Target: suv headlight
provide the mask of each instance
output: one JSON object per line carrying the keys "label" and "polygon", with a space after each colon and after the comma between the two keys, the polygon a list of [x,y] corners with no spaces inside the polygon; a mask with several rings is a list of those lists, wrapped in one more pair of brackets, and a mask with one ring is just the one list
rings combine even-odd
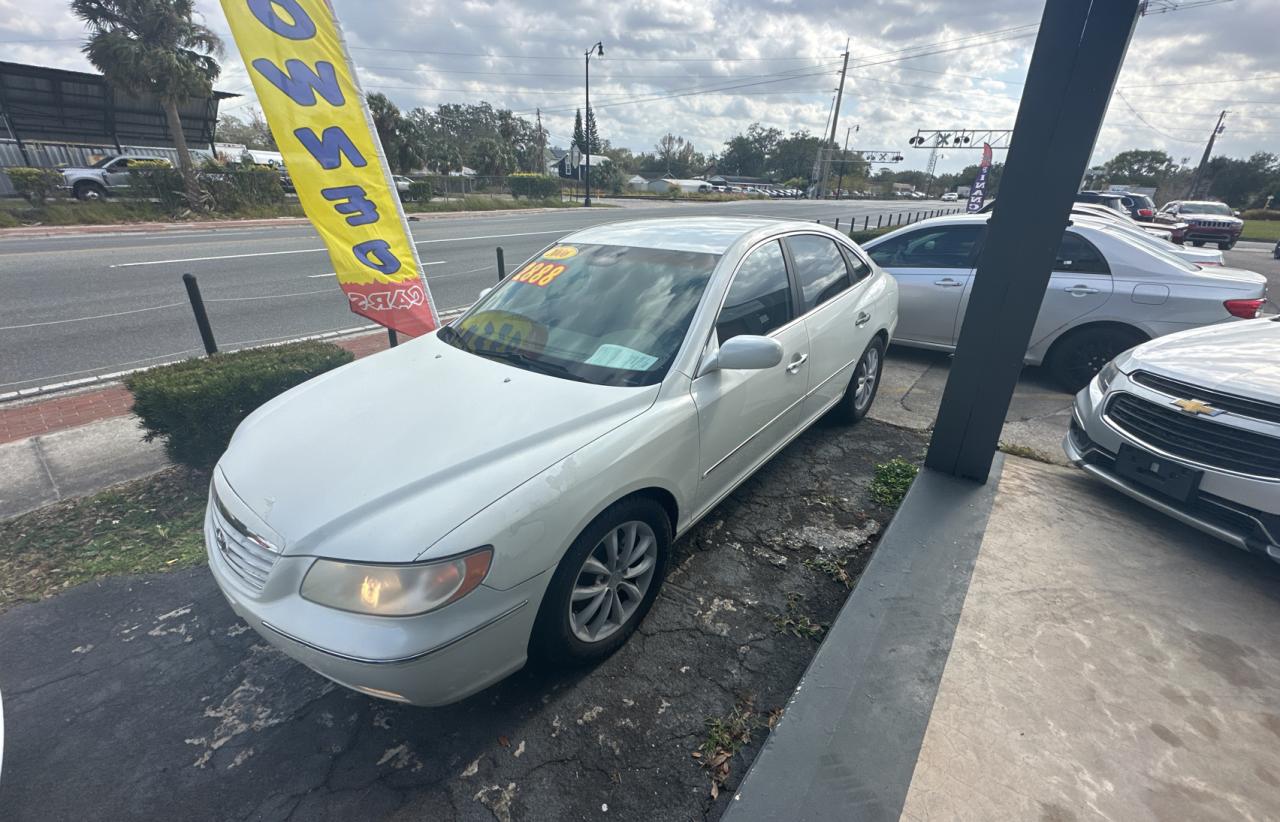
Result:
{"label": "suv headlight", "polygon": [[1099,372],[1096,378],[1100,392],[1104,394],[1108,391],[1110,386],[1113,381],[1121,372],[1114,359],[1105,364]]}
{"label": "suv headlight", "polygon": [[484,547],[468,554],[434,562],[400,565],[379,565],[319,559],[309,569],[303,581],[300,593],[307,600],[329,607],[358,613],[393,617],[419,615],[448,605],[474,590],[485,577],[490,566],[493,552],[491,547]]}

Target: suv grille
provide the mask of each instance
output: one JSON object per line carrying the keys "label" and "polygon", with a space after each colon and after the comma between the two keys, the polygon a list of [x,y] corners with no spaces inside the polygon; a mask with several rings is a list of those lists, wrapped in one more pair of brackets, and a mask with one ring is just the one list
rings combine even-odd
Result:
{"label": "suv grille", "polygon": [[1206,219],[1193,219],[1187,220],[1191,225],[1196,227],[1213,228],[1230,228],[1234,226],[1231,222]]}
{"label": "suv grille", "polygon": [[215,494],[214,529],[215,542],[219,555],[247,590],[255,594],[261,592],[272,569],[279,556],[277,549],[268,542],[250,533],[246,527],[227,511]]}
{"label": "suv grille", "polygon": [[1237,396],[1217,391],[1205,389],[1183,382],[1146,372],[1138,371],[1129,376],[1134,382],[1174,398],[1184,398],[1200,400],[1226,412],[1262,421],[1280,424],[1280,406],[1261,401]]}
{"label": "suv grille", "polygon": [[1204,465],[1238,473],[1271,478],[1280,478],[1280,439],[1262,434],[1224,425],[1205,417],[1191,415],[1147,401],[1130,394],[1118,393],[1107,405],[1105,415],[1115,425],[1141,442],[1175,457],[1181,457]]}

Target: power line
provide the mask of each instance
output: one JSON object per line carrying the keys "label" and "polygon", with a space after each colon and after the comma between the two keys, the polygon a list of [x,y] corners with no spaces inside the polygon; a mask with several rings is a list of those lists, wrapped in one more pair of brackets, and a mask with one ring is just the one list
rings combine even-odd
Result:
{"label": "power line", "polygon": [[1177,142],[1198,143],[1198,140],[1190,140],[1183,138],[1178,138],[1166,133],[1153,125],[1145,119],[1129,101],[1121,91],[1117,90],[1116,95],[1139,121],[1152,131],[1170,140]]}
{"label": "power line", "polygon": [[[463,52],[350,46],[351,51],[370,51],[443,56],[474,57],[493,59],[578,61],[578,56],[524,55],[498,54],[471,52]],[[768,57],[746,58],[713,57],[701,58],[673,57],[617,57],[610,53],[610,62],[780,62],[811,61],[818,58],[812,56],[798,57]]]}

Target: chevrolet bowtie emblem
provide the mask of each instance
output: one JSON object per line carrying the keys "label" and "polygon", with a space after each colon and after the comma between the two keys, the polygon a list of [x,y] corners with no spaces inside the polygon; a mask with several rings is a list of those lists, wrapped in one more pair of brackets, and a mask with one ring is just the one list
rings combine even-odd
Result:
{"label": "chevrolet bowtie emblem", "polygon": [[1193,399],[1178,399],[1172,403],[1185,412],[1196,415],[1205,415],[1213,417],[1223,413],[1220,409],[1217,409],[1201,401]]}

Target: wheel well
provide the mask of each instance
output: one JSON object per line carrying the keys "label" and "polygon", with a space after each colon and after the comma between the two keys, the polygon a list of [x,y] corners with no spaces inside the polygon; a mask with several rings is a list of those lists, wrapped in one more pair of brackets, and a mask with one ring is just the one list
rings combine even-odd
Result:
{"label": "wheel well", "polygon": [[889,337],[887,329],[879,329],[875,335],[875,338],[878,338],[887,349],[889,342]]}
{"label": "wheel well", "polygon": [[1125,323],[1112,321],[1098,321],[1084,324],[1071,329],[1060,336],[1053,342],[1044,358],[1046,364],[1050,363],[1064,341],[1089,332],[1107,330],[1116,331],[1127,334],[1137,339],[1136,344],[1150,340],[1150,336],[1139,328]]}
{"label": "wheel well", "polygon": [[660,504],[668,516],[673,536],[678,529],[679,515],[678,503],[673,495],[668,491],[662,488],[654,486],[641,489],[626,495],[623,499],[638,497],[651,499]]}

